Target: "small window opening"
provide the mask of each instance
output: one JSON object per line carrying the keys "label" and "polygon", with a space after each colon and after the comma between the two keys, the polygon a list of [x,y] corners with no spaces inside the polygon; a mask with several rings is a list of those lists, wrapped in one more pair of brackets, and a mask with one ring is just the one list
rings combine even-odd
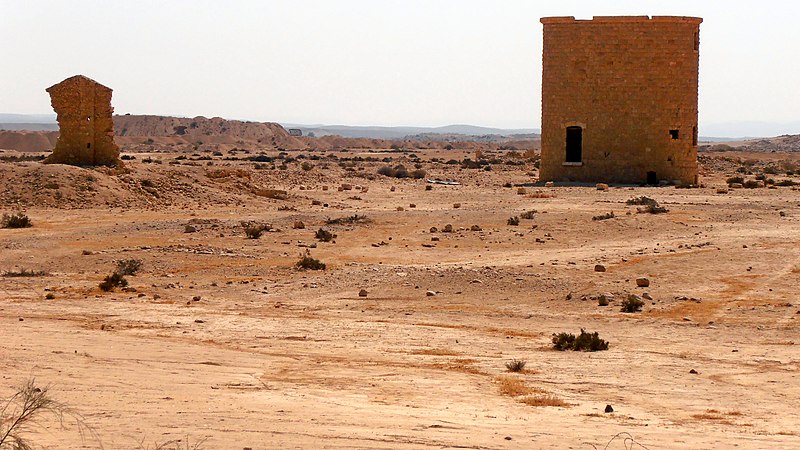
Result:
{"label": "small window opening", "polygon": [[655,171],[648,171],[646,175],[646,183],[649,185],[659,185],[657,175]]}
{"label": "small window opening", "polygon": [[582,162],[582,128],[578,126],[570,126],[566,128],[566,162]]}
{"label": "small window opening", "polygon": [[669,131],[670,136],[672,140],[678,140],[679,138],[679,130],[675,129],[673,129]]}
{"label": "small window opening", "polygon": [[87,143],[87,149],[91,148],[91,143]]}
{"label": "small window opening", "polygon": [[698,131],[696,126],[694,127],[693,128],[693,133],[692,144],[693,146],[697,146],[698,144]]}

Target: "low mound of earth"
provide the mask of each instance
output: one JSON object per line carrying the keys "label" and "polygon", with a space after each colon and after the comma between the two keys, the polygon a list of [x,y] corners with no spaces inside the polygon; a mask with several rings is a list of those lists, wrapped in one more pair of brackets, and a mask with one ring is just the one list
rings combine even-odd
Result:
{"label": "low mound of earth", "polygon": [[58,136],[58,132],[34,131],[0,131],[0,149],[16,150],[22,152],[36,152],[49,151],[53,149],[55,145]]}
{"label": "low mound of earth", "polygon": [[280,196],[279,192],[303,184],[317,184],[328,178],[320,174],[302,171],[286,175],[264,170],[242,169],[187,164],[182,166],[152,163],[148,164],[125,164],[121,169],[98,168],[94,169],[34,162],[19,162],[15,163],[0,163],[0,205],[10,208],[44,207],[62,209],[105,207],[126,208],[199,207],[205,205],[236,205],[277,202],[269,197]]}

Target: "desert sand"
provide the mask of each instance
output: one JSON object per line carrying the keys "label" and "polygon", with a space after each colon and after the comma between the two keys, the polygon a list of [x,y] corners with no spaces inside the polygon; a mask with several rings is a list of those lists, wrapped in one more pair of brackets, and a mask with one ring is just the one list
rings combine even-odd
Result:
{"label": "desert sand", "polygon": [[[202,160],[187,153],[150,153],[123,148],[125,169],[87,169],[28,161],[0,163],[1,212],[24,211],[34,223],[32,228],[0,229],[0,274],[24,269],[47,272],[44,276],[0,278],[0,398],[6,398],[29,376],[50,387],[52,396],[80,413],[98,436],[82,439],[69,419],[63,429],[48,418],[28,436],[44,448],[149,448],[178,438],[185,448],[578,448],[632,448],[630,438],[647,448],[800,448],[800,366],[797,287],[800,282],[800,191],[797,186],[728,190],[725,179],[739,174],[751,180],[769,166],[778,169],[770,178],[800,182],[785,166],[800,164],[797,153],[704,153],[700,188],[617,186],[537,186],[533,161],[508,158],[504,150],[483,157],[496,159],[487,171],[444,162],[476,155],[447,150],[353,150],[349,152],[288,151],[283,159],[253,163],[228,152]],[[583,328],[609,341],[607,352],[564,352],[552,350],[553,333],[577,333]],[[124,259],[142,260],[142,271],[127,278],[129,286],[104,293],[97,285]],[[427,172],[424,179],[395,179],[376,174],[380,166],[403,164],[412,171],[415,163]],[[650,196],[670,211],[650,215],[625,202],[638,196]],[[301,270],[294,265],[306,251],[327,265],[325,271]],[[624,297],[649,294],[641,313],[620,311]],[[259,239],[246,239],[242,220],[272,225]],[[318,242],[314,234],[321,227],[337,235],[333,242]],[[505,363],[526,360],[525,371],[511,374]],[[366,218],[333,225],[325,221],[355,215]],[[517,225],[508,225],[508,218],[535,210]],[[598,306],[597,295],[614,294],[609,306]],[[429,184],[425,179],[458,180],[459,185]],[[648,277],[650,287],[637,287],[638,277]],[[614,218],[592,221],[592,217],[613,212]]]}

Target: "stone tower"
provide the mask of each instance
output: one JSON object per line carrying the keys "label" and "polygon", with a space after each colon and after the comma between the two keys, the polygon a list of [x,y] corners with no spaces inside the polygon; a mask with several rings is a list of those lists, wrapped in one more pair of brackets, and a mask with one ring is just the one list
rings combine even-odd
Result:
{"label": "stone tower", "polygon": [[46,89],[50,95],[52,106],[56,113],[60,131],[58,140],[52,154],[44,161],[48,163],[67,164],[85,166],[107,165],[116,166],[119,162],[119,149],[113,141],[113,109],[111,105],[112,89],[82,75],[76,75]]}
{"label": "stone tower", "polygon": [[544,29],[542,95],[542,142],[540,176],[541,181],[576,181],[656,184],[661,180],[679,181],[683,184],[697,184],[697,151],[699,28],[702,19],[690,17],[631,16],[627,17],[595,17],[591,20],[576,20],[572,17],[549,17],[540,19]]}

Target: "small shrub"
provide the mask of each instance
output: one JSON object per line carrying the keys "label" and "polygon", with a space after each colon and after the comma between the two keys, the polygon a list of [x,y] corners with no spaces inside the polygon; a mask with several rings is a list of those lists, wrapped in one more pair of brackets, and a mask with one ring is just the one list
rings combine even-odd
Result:
{"label": "small shrub", "polygon": [[426,174],[427,174],[425,170],[422,169],[418,169],[411,172],[411,177],[415,179],[421,179],[425,178]]}
{"label": "small shrub", "polygon": [[2,274],[3,277],[36,277],[47,276],[48,274],[47,272],[43,271],[28,270],[24,268],[16,271],[7,271]]}
{"label": "small shrub", "polygon": [[641,205],[645,206],[650,205],[657,205],[658,203],[656,200],[646,196],[641,196],[639,197],[632,198],[626,201],[626,205]]}
{"label": "small shrub", "polygon": [[507,221],[507,224],[510,226],[517,226],[520,224],[520,220],[518,216],[512,216],[514,217],[510,217]]}
{"label": "small shrub", "polygon": [[252,222],[242,222],[241,224],[243,228],[248,239],[259,239],[265,231],[271,230],[271,226],[267,224],[263,224]]}
{"label": "small shrub", "polygon": [[365,215],[355,214],[351,216],[333,219],[328,218],[325,222],[328,225],[341,225],[345,224],[368,223],[372,221]]}
{"label": "small shrub", "polygon": [[613,212],[608,213],[596,216],[593,216],[592,219],[594,221],[598,221],[610,219],[614,218],[615,216]]}
{"label": "small shrub", "polygon": [[666,207],[661,206],[656,203],[657,204],[651,205],[647,205],[637,211],[646,213],[655,214],[667,213],[669,211]]}
{"label": "small shrub", "polygon": [[0,402],[0,449],[26,450],[35,448],[35,444],[27,439],[26,434],[36,429],[47,429],[46,424],[42,422],[43,416],[51,415],[54,422],[64,427],[66,419],[74,420],[82,441],[86,432],[97,438],[96,432],[87,426],[82,417],[64,404],[53,399],[49,393],[50,385],[37,385],[35,379],[31,378],[24,384],[16,389],[16,393]]}
{"label": "small shrub", "polygon": [[629,295],[622,303],[621,307],[621,311],[627,313],[633,313],[640,312],[644,305],[644,301],[639,297],[635,295]]}
{"label": "small shrub", "polygon": [[552,340],[554,349],[561,351],[571,350],[576,351],[586,351],[590,352],[608,350],[608,342],[599,338],[598,332],[588,333],[582,328],[580,335],[576,337],[574,334],[564,332],[553,335]]}
{"label": "small shrub", "polygon": [[322,242],[330,242],[337,237],[336,236],[336,235],[327,230],[320,228],[315,234],[315,238]]}
{"label": "small shrub", "polygon": [[520,218],[523,219],[530,220],[534,219],[537,212],[536,210],[530,210],[524,212],[520,214]]}
{"label": "small shrub", "polygon": [[305,161],[307,162],[303,162],[301,165],[302,170],[307,171],[313,170],[314,166],[312,163]]}
{"label": "small shrub", "polygon": [[126,260],[121,260],[117,261],[117,267],[115,272],[121,275],[126,276],[131,276],[135,275],[141,269],[142,265],[142,261],[135,259],[128,259]]}
{"label": "small shrub", "polygon": [[115,272],[105,277],[103,282],[98,285],[100,289],[106,292],[112,291],[115,287],[125,287],[128,285],[128,281],[124,277],[122,274]]}
{"label": "small shrub", "polygon": [[17,212],[12,214],[3,214],[2,218],[0,221],[0,227],[5,228],[25,228],[32,227],[32,223],[27,215],[22,212]]}
{"label": "small shrub", "polygon": [[306,250],[306,253],[302,255],[300,260],[296,263],[296,267],[305,270],[326,270],[326,264],[317,259],[313,258],[310,253],[310,251]]}
{"label": "small shrub", "polygon": [[508,371],[513,372],[522,372],[524,369],[526,365],[526,361],[525,360],[521,360],[513,359],[505,364],[506,367]]}

